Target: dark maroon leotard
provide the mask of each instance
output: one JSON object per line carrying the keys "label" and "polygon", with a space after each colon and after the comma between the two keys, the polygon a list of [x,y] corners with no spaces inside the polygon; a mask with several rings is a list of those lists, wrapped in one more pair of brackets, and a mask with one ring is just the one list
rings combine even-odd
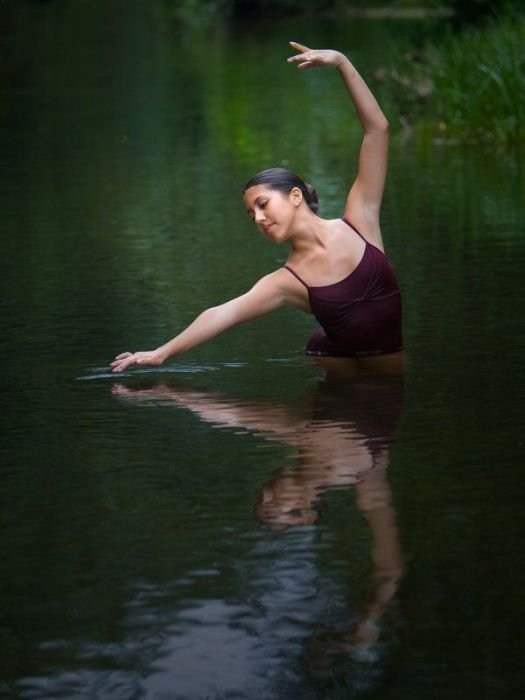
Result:
{"label": "dark maroon leotard", "polygon": [[343,220],[365,243],[365,249],[362,257],[356,268],[345,278],[339,282],[323,286],[308,286],[292,268],[284,266],[307,288],[311,309],[321,326],[309,340],[305,351],[307,355],[345,357],[377,355],[396,352],[402,348],[401,311],[400,291],[393,268],[382,251],[369,243],[348,221]]}

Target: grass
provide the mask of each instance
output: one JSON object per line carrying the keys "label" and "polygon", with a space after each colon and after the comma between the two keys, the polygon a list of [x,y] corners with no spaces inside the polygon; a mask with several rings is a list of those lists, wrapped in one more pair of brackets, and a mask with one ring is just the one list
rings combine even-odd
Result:
{"label": "grass", "polygon": [[403,129],[407,131],[417,130],[445,142],[466,142],[503,146],[515,145],[524,142],[525,136],[525,16],[514,15],[493,20],[481,29],[469,28],[458,34],[449,34],[439,44],[427,45],[422,50],[410,52],[396,60],[393,67],[380,69],[375,75],[380,84],[386,107],[396,114]]}

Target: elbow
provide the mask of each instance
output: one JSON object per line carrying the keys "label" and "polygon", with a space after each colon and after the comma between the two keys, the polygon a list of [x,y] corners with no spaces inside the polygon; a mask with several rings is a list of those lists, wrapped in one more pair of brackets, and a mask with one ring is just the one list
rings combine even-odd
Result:
{"label": "elbow", "polygon": [[226,303],[221,305],[210,307],[202,312],[199,316],[200,321],[205,323],[209,327],[215,329],[216,333],[219,333],[232,327],[241,322],[241,321],[230,303]]}
{"label": "elbow", "polygon": [[385,115],[381,113],[371,126],[368,130],[368,133],[381,133],[388,137],[389,129],[389,123]]}

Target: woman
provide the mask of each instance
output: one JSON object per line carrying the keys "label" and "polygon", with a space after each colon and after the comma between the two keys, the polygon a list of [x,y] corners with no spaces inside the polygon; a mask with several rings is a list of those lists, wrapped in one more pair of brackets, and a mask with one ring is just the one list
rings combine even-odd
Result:
{"label": "woman", "polygon": [[287,59],[302,69],[318,67],[335,67],[339,72],[353,102],[364,133],[360,152],[357,176],[349,192],[342,219],[324,220],[317,215],[318,202],[314,189],[288,170],[276,168],[260,172],[245,185],[243,196],[248,213],[262,233],[276,243],[288,242],[290,253],[285,266],[263,277],[245,294],[201,313],[183,332],[153,351],[119,354],[111,365],[114,372],[121,372],[134,364],[159,366],[169,357],[181,354],[207,341],[229,328],[267,313],[284,305],[290,305],[316,316],[322,326],[307,343],[306,354],[325,357],[357,357],[394,354],[401,350],[401,309],[399,289],[393,271],[384,254],[379,218],[387,165],[388,123],[370,90],[347,57],[335,50],[312,50],[298,43],[289,42],[299,53]]}

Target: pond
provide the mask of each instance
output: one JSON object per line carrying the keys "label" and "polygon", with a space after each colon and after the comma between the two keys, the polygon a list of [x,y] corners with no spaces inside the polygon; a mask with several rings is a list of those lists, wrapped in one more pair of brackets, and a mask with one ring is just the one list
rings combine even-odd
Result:
{"label": "pond", "polygon": [[107,368],[117,351],[152,348],[176,333],[205,307],[236,295],[283,262],[286,252],[258,236],[242,207],[239,191],[250,174],[270,165],[288,165],[317,185],[324,216],[338,216],[356,165],[359,131],[336,74],[300,74],[285,62],[288,39],[347,49],[365,75],[387,61],[390,47],[423,30],[419,23],[361,20],[260,24],[182,35],[159,3],[57,2],[20,4],[3,41],[7,74],[0,113],[2,262],[1,267],[2,351],[0,601],[0,698],[44,699],[365,698],[517,697],[524,674],[524,417],[522,356],[525,349],[523,156],[394,137],[383,214],[384,239],[402,286],[407,360],[404,376],[363,372],[341,378],[324,372],[301,354],[313,320],[290,309],[233,330],[161,369],[141,369],[115,378]]}

